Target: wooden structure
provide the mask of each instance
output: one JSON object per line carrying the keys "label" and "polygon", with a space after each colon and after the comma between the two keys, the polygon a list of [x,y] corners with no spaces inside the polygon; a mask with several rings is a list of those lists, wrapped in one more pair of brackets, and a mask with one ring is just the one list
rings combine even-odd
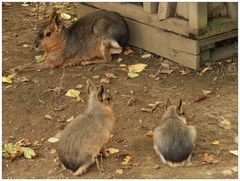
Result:
{"label": "wooden structure", "polygon": [[220,58],[223,58],[237,52],[237,42],[238,10],[237,3],[228,3],[214,2],[210,3],[204,2],[194,2],[190,3],[176,2],[158,2],[128,3],[124,2],[116,3],[117,2],[101,3],[90,2],[86,3],[81,3],[78,8],[79,15],[83,16],[91,12],[99,9],[103,9],[120,13],[125,19],[129,26],[130,35],[129,44],[149,51],[160,55],[164,57],[189,67],[195,69],[208,61]]}

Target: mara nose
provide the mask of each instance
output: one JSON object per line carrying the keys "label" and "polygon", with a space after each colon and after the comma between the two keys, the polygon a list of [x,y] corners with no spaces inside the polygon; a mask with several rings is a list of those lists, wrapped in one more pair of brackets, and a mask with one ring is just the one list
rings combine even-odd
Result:
{"label": "mara nose", "polygon": [[35,40],[34,46],[35,44],[35,48],[39,48],[37,47],[39,46],[37,42]]}

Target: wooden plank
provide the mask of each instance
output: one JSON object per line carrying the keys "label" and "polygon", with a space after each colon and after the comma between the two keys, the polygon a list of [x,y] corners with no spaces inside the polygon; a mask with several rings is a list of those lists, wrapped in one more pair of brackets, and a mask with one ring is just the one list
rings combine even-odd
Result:
{"label": "wooden plank", "polygon": [[136,46],[157,54],[174,61],[187,66],[191,68],[195,69],[199,67],[199,63],[200,57],[198,54],[189,53],[189,50],[186,50],[189,48],[193,50],[193,48],[198,49],[198,45],[197,42],[180,36],[167,32],[165,32],[156,28],[148,26],[144,24],[128,19],[126,19],[129,26],[130,34],[129,44]]}
{"label": "wooden plank", "polygon": [[175,15],[176,8],[176,4],[178,3],[174,2],[159,2],[158,13],[158,18],[159,20],[163,20],[167,18],[172,17]]}
{"label": "wooden plank", "polygon": [[229,32],[228,32],[213,36],[212,37],[200,40],[199,43],[200,47],[207,46],[205,45],[213,44],[217,42],[232,38],[237,37],[238,35],[238,30],[234,30]]}
{"label": "wooden plank", "polygon": [[236,2],[228,2],[227,5],[228,12],[229,18],[230,16],[233,20],[238,21],[238,3]]}
{"label": "wooden plank", "polygon": [[205,50],[200,53],[200,65],[202,65],[208,61],[210,60],[210,49],[206,50]]}
{"label": "wooden plank", "polygon": [[148,13],[152,14],[156,14],[158,11],[158,2],[143,2],[143,10]]}
{"label": "wooden plank", "polygon": [[238,51],[237,44],[231,44],[233,45],[229,45],[218,48],[211,51],[210,57],[211,61],[216,60],[218,60],[226,58],[238,53]]}
{"label": "wooden plank", "polygon": [[[92,3],[84,3],[86,4],[93,7],[103,9],[110,11],[114,11],[117,12],[123,16],[127,18],[135,20],[142,23],[168,31],[185,36],[185,37],[189,37],[189,33],[193,31],[188,25],[188,21],[182,19],[174,18],[167,18],[167,19],[163,21],[159,21],[158,16],[154,14],[150,14],[143,11],[141,7],[132,4],[106,3],[96,3],[90,2]],[[82,4],[78,5],[81,6],[81,5]]]}
{"label": "wooden plank", "polygon": [[179,17],[181,17],[188,20],[189,18],[189,3],[183,2],[178,2],[177,4],[176,11],[176,15]]}
{"label": "wooden plank", "polygon": [[196,2],[192,3],[189,3],[189,26],[194,29],[194,34],[197,35],[204,33],[206,30],[208,21],[207,10],[207,3],[205,2]]}

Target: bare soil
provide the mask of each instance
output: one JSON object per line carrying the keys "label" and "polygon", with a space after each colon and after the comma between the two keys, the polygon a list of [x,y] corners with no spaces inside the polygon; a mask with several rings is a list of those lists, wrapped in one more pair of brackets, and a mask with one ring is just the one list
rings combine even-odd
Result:
{"label": "bare soil", "polygon": [[[239,149],[236,142],[238,114],[237,104],[238,98],[237,69],[237,58],[233,57],[211,63],[210,69],[205,72],[191,70],[187,75],[182,75],[180,71],[185,68],[157,56],[145,59],[140,57],[145,51],[132,47],[134,53],[126,56],[120,55],[123,59],[123,64],[145,63],[149,66],[135,78],[128,78],[127,72],[119,68],[119,63],[115,61],[105,64],[90,66],[74,66],[66,68],[62,83],[63,88],[58,96],[56,92],[49,90],[60,86],[61,78],[63,74],[63,68],[56,69],[52,72],[48,70],[38,72],[18,73],[13,79],[13,84],[9,85],[4,83],[2,88],[3,96],[3,119],[2,123],[3,131],[3,142],[10,142],[14,143],[23,138],[27,138],[32,142],[44,139],[43,144],[36,150],[38,154],[36,158],[28,160],[23,157],[11,161],[3,157],[3,178],[78,178],[62,168],[54,151],[57,143],[48,143],[48,138],[54,136],[68,124],[66,120],[72,116],[76,116],[84,111],[87,103],[82,103],[73,98],[64,96],[68,89],[77,89],[76,85],[80,84],[84,86],[81,90],[81,98],[87,101],[87,96],[85,92],[85,85],[86,79],[90,78],[99,86],[100,80],[107,73],[112,73],[119,78],[111,80],[110,84],[104,84],[112,95],[114,102],[114,110],[116,117],[116,123],[111,140],[107,144],[108,148],[118,148],[120,152],[112,155],[108,158],[103,158],[103,164],[104,170],[103,174],[99,174],[95,164],[91,167],[88,173],[79,178],[238,178],[237,172],[231,170],[238,165],[238,158],[228,151]],[[148,103],[163,102],[169,95],[175,103],[182,97],[184,106],[189,119],[188,124],[196,126],[198,136],[192,159],[193,166],[172,168],[163,164],[153,149],[152,137],[145,134],[156,127],[164,111],[163,107],[158,107],[153,113],[143,112],[140,108],[147,108]],[[19,3],[11,3],[3,6],[3,74],[7,75],[5,70],[34,61],[33,43],[37,34],[37,25],[45,20],[39,18],[40,11],[33,11],[34,4],[24,7]],[[202,159],[204,153],[212,155],[221,162],[215,164],[203,164]],[[166,64],[175,70],[170,74],[161,73],[153,79],[159,68]],[[202,94],[202,90],[213,91],[204,100],[197,102],[193,101]],[[125,154],[130,154],[133,158],[127,166],[121,164]],[[224,120],[229,120],[232,128],[226,129],[218,124]],[[25,76],[30,81],[24,82],[16,81]],[[51,120],[44,118],[48,113],[54,118]],[[123,174],[117,174],[116,169],[123,169]],[[55,110],[64,105],[63,111]],[[220,141],[217,145],[212,144],[213,141]],[[31,45],[24,48],[24,44]],[[120,56],[115,56],[115,60]]]}

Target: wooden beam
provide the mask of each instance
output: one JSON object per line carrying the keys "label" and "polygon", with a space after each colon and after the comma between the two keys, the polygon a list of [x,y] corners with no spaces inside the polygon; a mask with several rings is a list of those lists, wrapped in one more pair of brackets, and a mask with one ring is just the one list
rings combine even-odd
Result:
{"label": "wooden beam", "polygon": [[167,18],[172,17],[175,15],[176,7],[177,3],[175,2],[159,2],[158,13],[158,18],[159,20],[163,20]]}
{"label": "wooden beam", "polygon": [[187,2],[178,2],[177,5],[176,10],[176,14],[177,16],[188,20],[189,18],[189,3]]}
{"label": "wooden beam", "polygon": [[234,20],[238,21],[238,3],[236,2],[228,2],[227,4],[227,8],[229,17],[233,19]]}
{"label": "wooden beam", "polygon": [[[163,21],[159,21],[158,16],[155,14],[151,14],[146,12],[142,10],[142,7],[138,6],[128,3],[124,4],[114,3],[96,3],[90,2],[88,3],[84,3],[86,4],[93,7],[102,9],[110,11],[114,11],[117,12],[123,16],[151,26],[155,27],[182,35],[186,37],[189,37],[189,33],[192,32],[192,31],[188,24],[188,21],[181,19],[172,17],[168,18]],[[79,6],[80,7],[81,3]]]}
{"label": "wooden beam", "polygon": [[197,35],[207,32],[206,31],[208,20],[207,7],[207,3],[205,2],[195,2],[193,3],[189,3],[189,26],[194,29],[194,34]]}
{"label": "wooden beam", "polygon": [[152,14],[156,14],[158,11],[158,2],[143,2],[143,10],[148,13]]}

